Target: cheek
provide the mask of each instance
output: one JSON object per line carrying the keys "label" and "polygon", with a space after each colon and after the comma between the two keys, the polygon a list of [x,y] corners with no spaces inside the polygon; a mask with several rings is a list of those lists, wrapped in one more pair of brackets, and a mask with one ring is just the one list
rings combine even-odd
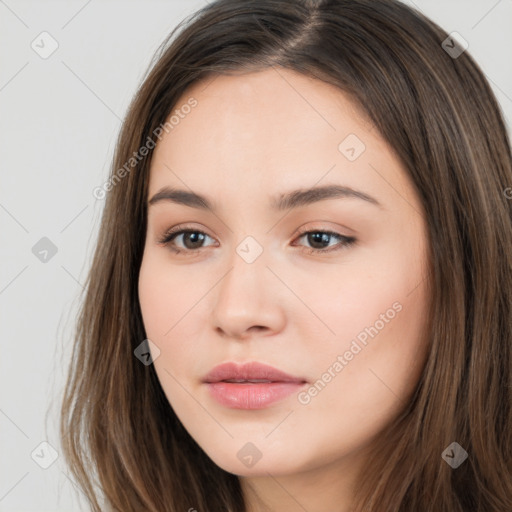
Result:
{"label": "cheek", "polygon": [[[311,322],[318,322],[319,317],[329,327],[331,332],[325,329],[325,348],[336,344],[339,349],[356,337],[363,341],[370,338],[368,329],[375,333],[374,327],[380,332],[400,331],[406,329],[411,336],[415,331],[417,322],[423,317],[425,303],[420,286],[424,277],[424,264],[420,254],[412,252],[410,248],[404,252],[398,247],[390,244],[379,249],[362,249],[346,257],[342,264],[334,266],[318,266],[314,273],[305,273],[299,278],[295,275],[296,292],[317,316],[309,315]],[[408,316],[406,323],[401,320]]]}
{"label": "cheek", "polygon": [[150,257],[144,256],[139,275],[139,300],[146,333],[149,339],[156,342],[171,326],[172,317],[168,314],[174,310],[176,295],[169,286],[166,279],[166,275],[160,265],[153,261]]}
{"label": "cheek", "polygon": [[[200,299],[202,294],[196,283],[192,284],[193,276],[183,267],[176,267],[173,271],[164,255],[149,251],[144,256],[140,270],[138,288],[140,305],[145,329],[147,337],[158,346],[162,354],[168,352],[172,349],[172,358],[179,358],[181,352],[192,345],[175,340],[182,327],[187,322],[187,330],[192,325],[197,325],[197,323],[191,323],[189,316],[196,313],[192,308]],[[189,339],[195,335],[188,330],[186,335]],[[159,364],[163,358],[155,360],[155,367]]]}
{"label": "cheek", "polygon": [[165,259],[164,255],[149,251],[144,256],[139,275],[139,299],[146,335],[159,349],[158,357],[153,356],[153,365],[159,381],[170,405],[181,414],[190,408],[190,396],[183,392],[182,383],[186,382],[188,376],[193,375],[195,366],[199,361],[196,344],[189,342],[200,338],[199,327],[201,323],[192,316],[198,314],[199,308],[194,308],[203,293],[196,284],[192,282],[186,271],[180,272],[179,266],[173,269]]}
{"label": "cheek", "polygon": [[[308,303],[335,334],[326,331],[323,341],[311,335],[307,351],[319,378],[330,369],[336,376],[331,384],[326,385],[323,399],[318,400],[318,405],[323,402],[326,407],[335,403],[342,404],[335,394],[350,389],[350,397],[344,397],[350,402],[339,406],[354,410],[374,407],[378,410],[396,399],[393,392],[400,396],[409,394],[414,388],[423,367],[427,351],[426,318],[428,300],[425,277],[426,267],[425,253],[421,244],[410,243],[415,238],[408,236],[408,244],[395,240],[381,246],[380,250],[358,251],[357,258],[336,269],[336,273],[325,269],[318,273],[315,280],[304,281],[303,295],[308,297]],[[340,355],[343,359],[341,370],[339,365],[333,368]]]}
{"label": "cheek", "polygon": [[173,327],[201,297],[201,287],[197,277],[197,271],[186,265],[174,265],[169,262],[169,256],[165,249],[150,249],[145,252],[140,269],[138,286],[140,303],[147,334],[151,332],[157,337],[161,337]]}
{"label": "cheek", "polygon": [[363,287],[365,293],[353,293],[354,304],[345,303],[345,310],[340,310],[329,319],[338,334],[334,343],[322,343],[322,351],[308,346],[308,358],[315,375],[307,396],[303,395],[295,418],[298,422],[297,429],[309,424],[312,430],[321,430],[324,438],[332,440],[327,447],[320,441],[312,448],[312,452],[323,453],[327,460],[335,452],[352,447],[364,445],[398,414],[415,388],[422,371],[426,354],[426,344],[423,338],[424,328],[425,289],[421,284],[412,294],[406,280],[394,282],[394,286],[377,287],[374,280],[372,286]]}

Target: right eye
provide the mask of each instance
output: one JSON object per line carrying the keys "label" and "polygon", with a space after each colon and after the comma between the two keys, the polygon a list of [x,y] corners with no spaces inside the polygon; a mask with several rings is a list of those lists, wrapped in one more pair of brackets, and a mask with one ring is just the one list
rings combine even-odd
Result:
{"label": "right eye", "polygon": [[[203,243],[206,237],[211,238],[211,237],[202,231],[195,229],[183,229],[183,226],[177,226],[165,232],[163,236],[158,241],[159,244],[169,247],[174,253],[191,252],[198,252],[197,250],[205,247],[200,245]],[[174,240],[181,240],[181,245],[176,245]]]}

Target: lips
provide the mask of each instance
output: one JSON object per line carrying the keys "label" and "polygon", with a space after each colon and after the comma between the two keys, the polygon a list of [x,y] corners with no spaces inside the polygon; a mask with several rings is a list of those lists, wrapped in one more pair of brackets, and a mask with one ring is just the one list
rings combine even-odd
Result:
{"label": "lips", "polygon": [[262,363],[254,362],[247,363],[240,365],[232,362],[228,362],[214,367],[205,377],[203,381],[207,383],[225,382],[240,383],[264,383],[277,382],[300,383],[305,383],[306,379],[299,377],[295,377],[275,368]]}
{"label": "lips", "polygon": [[262,409],[282,400],[301,390],[307,381],[303,378],[293,376],[270,366],[256,362],[252,362],[241,365],[234,363],[225,363],[216,367],[206,375],[203,381],[213,399],[223,406],[234,409]]}

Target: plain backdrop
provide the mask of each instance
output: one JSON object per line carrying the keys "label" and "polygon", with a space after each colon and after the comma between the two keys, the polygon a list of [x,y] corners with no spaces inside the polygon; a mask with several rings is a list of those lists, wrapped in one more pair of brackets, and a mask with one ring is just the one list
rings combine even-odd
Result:
{"label": "plain backdrop", "polygon": [[[107,179],[115,141],[128,105],[159,44],[178,22],[204,4],[207,0],[160,0],[116,1],[110,0],[44,1],[0,0],[0,99],[1,183],[0,192],[1,252],[0,281],[1,347],[0,370],[0,512],[34,512],[87,510],[70,480],[60,452],[57,432],[58,408],[71,347],[71,335],[80,293],[90,264],[104,201],[94,199],[91,191]],[[512,0],[406,1],[414,5],[449,32],[456,31],[470,44],[468,50],[483,69],[502,107],[509,128],[512,120]],[[41,54],[58,44],[58,48],[44,59]]]}

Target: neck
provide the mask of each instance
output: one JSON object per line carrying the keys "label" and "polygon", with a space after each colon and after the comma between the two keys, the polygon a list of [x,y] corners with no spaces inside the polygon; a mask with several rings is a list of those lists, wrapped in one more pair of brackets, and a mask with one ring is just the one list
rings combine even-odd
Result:
{"label": "neck", "polygon": [[326,510],[340,512],[353,512],[353,503],[354,487],[364,463],[364,459],[361,453],[352,453],[342,458],[294,474],[268,473],[258,476],[239,476],[242,489],[247,506],[247,512],[280,512],[284,510],[288,512],[325,512]]}

